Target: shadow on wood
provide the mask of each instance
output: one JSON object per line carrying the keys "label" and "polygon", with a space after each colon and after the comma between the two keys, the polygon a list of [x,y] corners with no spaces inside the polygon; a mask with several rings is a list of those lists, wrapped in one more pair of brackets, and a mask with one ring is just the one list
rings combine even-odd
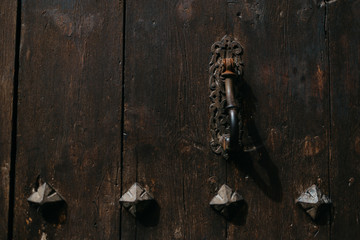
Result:
{"label": "shadow on wood", "polygon": [[226,219],[229,221],[229,222],[235,225],[242,226],[246,224],[246,221],[248,213],[248,205],[246,201],[242,201],[237,206],[232,209],[231,208],[232,213],[230,217]]}
{"label": "shadow on wood", "polygon": [[243,125],[243,133],[241,136],[242,140],[244,135],[248,136],[247,141],[242,141],[245,149],[232,153],[229,159],[236,167],[250,176],[264,193],[271,199],[277,202],[281,202],[282,198],[282,187],[277,168],[275,164],[271,160],[269,154],[262,141],[254,121],[253,116],[256,111],[255,102],[256,104],[256,99],[249,85],[244,83],[241,90],[243,99],[242,113]]}
{"label": "shadow on wood", "polygon": [[45,204],[39,208],[39,211],[44,220],[49,223],[58,225],[59,224],[63,224],[66,222],[67,216],[67,205],[65,201],[60,202],[52,203]]}
{"label": "shadow on wood", "polygon": [[141,212],[137,215],[137,220],[143,225],[147,227],[152,227],[156,226],[159,222],[160,212],[160,207],[158,203],[154,200],[151,200],[149,204],[145,210]]}
{"label": "shadow on wood", "polygon": [[320,205],[318,209],[317,210],[317,217],[314,219],[309,215],[307,213],[306,210],[299,205],[298,206],[304,213],[305,215],[306,213],[311,220],[312,221],[317,225],[323,226],[331,224],[333,220],[333,216],[332,214],[334,211],[333,206],[330,202],[330,204],[326,204]]}

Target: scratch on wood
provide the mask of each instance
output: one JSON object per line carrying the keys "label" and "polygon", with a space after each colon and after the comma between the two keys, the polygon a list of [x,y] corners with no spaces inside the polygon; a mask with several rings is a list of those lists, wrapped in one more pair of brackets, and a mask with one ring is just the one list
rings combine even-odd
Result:
{"label": "scratch on wood", "polygon": [[313,137],[309,136],[306,136],[305,139],[303,146],[304,150],[304,155],[307,156],[314,156],[321,152],[324,148],[324,144],[325,145],[321,138],[318,136]]}
{"label": "scratch on wood", "polygon": [[321,66],[317,65],[316,77],[318,85],[318,90],[320,98],[321,99],[323,99],[323,95],[324,83],[325,79],[324,77],[324,73],[320,67]]}
{"label": "scratch on wood", "polygon": [[41,240],[47,240],[47,234],[44,232],[43,231],[41,238]]}
{"label": "scratch on wood", "polygon": [[331,4],[336,2],[339,0],[332,0],[328,1],[323,1],[320,3],[320,7],[325,7],[327,3],[328,4]]}

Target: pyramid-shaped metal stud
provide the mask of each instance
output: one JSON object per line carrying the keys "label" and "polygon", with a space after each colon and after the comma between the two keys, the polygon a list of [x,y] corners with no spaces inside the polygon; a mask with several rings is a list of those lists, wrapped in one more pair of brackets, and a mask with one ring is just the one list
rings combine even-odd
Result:
{"label": "pyramid-shaped metal stud", "polygon": [[304,191],[296,201],[296,203],[302,207],[307,213],[311,218],[315,220],[318,216],[322,207],[326,205],[331,204],[331,200],[327,196],[322,194],[319,188],[314,184],[315,185],[313,185]]}
{"label": "pyramid-shaped metal stud", "polygon": [[244,199],[240,194],[235,191],[233,191],[230,187],[225,184],[221,186],[221,187],[218,191],[217,195],[210,201],[210,206],[227,218],[231,218],[234,211],[244,200]]}
{"label": "pyramid-shaped metal stud", "polygon": [[33,188],[33,192],[27,200],[28,201],[30,202],[38,205],[41,206],[47,203],[56,203],[64,201],[64,200],[60,194],[51,186],[47,183],[46,182],[42,183],[39,180],[39,186],[36,191]]}
{"label": "pyramid-shaped metal stud", "polygon": [[148,192],[138,183],[134,183],[126,193],[124,193],[120,199],[120,203],[135,217],[138,217],[148,210],[149,206],[153,203],[154,199],[152,195]]}

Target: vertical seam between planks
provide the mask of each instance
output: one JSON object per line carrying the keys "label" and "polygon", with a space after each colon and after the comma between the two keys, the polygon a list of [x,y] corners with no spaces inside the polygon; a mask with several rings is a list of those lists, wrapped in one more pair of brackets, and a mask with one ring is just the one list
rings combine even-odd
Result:
{"label": "vertical seam between planks", "polygon": [[[325,1],[324,12],[324,25],[325,39],[327,59],[326,60],[327,62],[328,72],[327,76],[328,80],[328,95],[329,99],[328,101],[329,107],[328,105],[329,117],[329,122],[328,153],[328,164],[327,168],[328,172],[328,192],[331,199],[331,182],[330,172],[331,174],[330,168],[332,156],[332,107],[331,80],[331,71],[330,50],[330,38],[328,20],[328,8],[327,1]],[[330,219],[329,224],[329,239],[331,240],[331,232],[332,211],[330,207],[329,212]]]}
{"label": "vertical seam between planks", "polygon": [[13,80],[13,90],[12,123],[11,138],[10,169],[9,203],[8,218],[8,240],[11,240],[13,237],[14,210],[15,200],[15,175],[17,144],[17,113],[18,107],[17,109],[18,97],[18,87],[19,65],[20,42],[21,34],[21,10],[22,4],[21,0],[18,0],[16,10],[16,22],[15,45],[14,73]]}
{"label": "vertical seam between planks", "polygon": [[[122,195],[123,189],[123,181],[124,177],[123,176],[124,150],[124,126],[125,112],[124,108],[125,104],[125,55],[125,40],[126,34],[125,36],[126,16],[126,0],[123,0],[122,5],[123,16],[122,17],[122,64],[121,68],[122,74],[121,76],[122,80],[121,104],[121,129],[120,144],[121,144],[120,148],[121,154],[120,171],[121,177],[120,176],[121,181],[120,186],[120,196]],[[119,227],[120,225],[119,234],[119,239],[121,240],[122,234],[122,209],[120,209],[120,222]]]}

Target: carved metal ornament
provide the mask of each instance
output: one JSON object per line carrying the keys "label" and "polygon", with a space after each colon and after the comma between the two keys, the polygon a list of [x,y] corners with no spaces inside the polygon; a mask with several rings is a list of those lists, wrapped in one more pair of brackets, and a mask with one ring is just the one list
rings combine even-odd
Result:
{"label": "carved metal ornament", "polygon": [[244,201],[244,199],[240,194],[235,191],[233,191],[230,187],[225,184],[223,185],[222,185],[217,194],[210,202],[210,206],[216,210],[221,214],[227,218],[231,218],[232,214],[237,207]]}
{"label": "carved metal ornament", "polygon": [[296,203],[302,207],[312,219],[316,220],[318,216],[322,207],[326,205],[331,204],[331,200],[327,196],[322,194],[320,190],[316,185],[313,185],[310,187],[303,193],[300,196],[296,201]]}
{"label": "carved metal ornament", "polygon": [[[236,76],[230,76],[235,80],[239,80],[239,78],[242,74],[243,70],[243,64],[241,56],[243,51],[241,44],[228,36],[224,36],[220,41],[214,43],[211,48],[212,56],[209,66],[209,75],[210,101],[211,101],[209,109],[210,113],[210,133],[211,137],[210,144],[212,151],[218,154],[222,154],[224,158],[228,159],[228,148],[231,134],[229,114],[227,114],[229,108],[237,108],[238,104],[234,106],[230,106],[226,99],[230,97],[226,95],[225,84],[225,80],[229,78],[229,74],[224,74],[230,70],[227,65],[227,60],[231,60],[231,70]],[[239,127],[236,128],[237,131],[241,131],[241,127],[242,125],[240,113],[236,111],[236,118],[239,119]],[[231,96],[235,101],[239,98],[236,89],[236,85],[239,85],[239,81],[234,81],[233,85],[235,86],[235,96]],[[238,132],[236,135],[241,136]]]}
{"label": "carved metal ornament", "polygon": [[30,202],[38,205],[41,206],[48,203],[54,203],[63,202],[64,200],[62,196],[51,186],[47,183],[40,183],[39,186],[36,191],[33,188],[33,192],[27,200],[28,201]]}
{"label": "carved metal ornament", "polygon": [[138,217],[142,215],[153,203],[154,199],[152,195],[148,192],[138,183],[134,183],[126,193],[122,195],[121,199],[120,197],[120,202],[134,217]]}

